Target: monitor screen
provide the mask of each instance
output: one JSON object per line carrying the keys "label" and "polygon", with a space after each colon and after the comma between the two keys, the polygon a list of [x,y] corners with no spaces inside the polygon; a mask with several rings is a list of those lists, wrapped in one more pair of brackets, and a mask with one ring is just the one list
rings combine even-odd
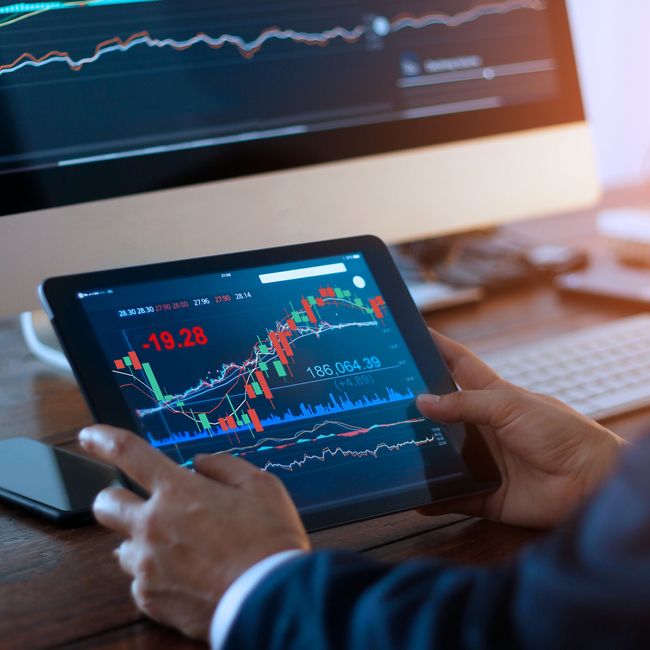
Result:
{"label": "monitor screen", "polygon": [[429,390],[362,253],[349,254],[256,268],[240,268],[227,272],[100,288],[90,287],[78,295],[114,380],[143,438],[181,465],[191,465],[195,453],[231,453],[281,477],[303,513],[419,490],[425,503],[432,482],[442,483],[462,479],[468,472],[448,428],[425,420],[414,406],[415,396]]}
{"label": "monitor screen", "polygon": [[125,0],[48,1],[28,3],[0,0],[0,171],[0,215],[308,164],[577,120],[583,118],[564,4],[555,0],[360,0],[297,1]]}

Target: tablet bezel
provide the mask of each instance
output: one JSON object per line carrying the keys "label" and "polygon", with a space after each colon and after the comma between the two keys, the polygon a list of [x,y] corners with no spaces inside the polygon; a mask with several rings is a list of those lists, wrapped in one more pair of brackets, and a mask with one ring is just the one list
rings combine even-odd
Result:
{"label": "tablet bezel", "polygon": [[[142,266],[47,279],[40,287],[40,296],[94,418],[99,422],[137,431],[137,425],[115,381],[77,294],[92,289],[107,288],[291,263],[355,253],[363,254],[422,377],[432,393],[443,394],[457,390],[450,373],[385,244],[377,237],[363,236]],[[311,531],[411,509],[434,502],[490,491],[500,486],[501,478],[497,467],[480,433],[474,429],[460,424],[448,426],[448,431],[470,474],[466,477],[445,481],[433,478],[427,483],[430,497],[422,503],[421,488],[332,508],[314,513],[303,513],[303,523]]]}

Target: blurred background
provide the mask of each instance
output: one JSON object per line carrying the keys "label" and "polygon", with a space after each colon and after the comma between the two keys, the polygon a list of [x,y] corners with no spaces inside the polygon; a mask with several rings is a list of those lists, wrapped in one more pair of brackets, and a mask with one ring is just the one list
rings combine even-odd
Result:
{"label": "blurred background", "polygon": [[606,189],[618,186],[646,183],[650,175],[650,39],[647,34],[650,21],[650,3],[645,0],[568,0],[585,105],[593,130],[601,178]]}

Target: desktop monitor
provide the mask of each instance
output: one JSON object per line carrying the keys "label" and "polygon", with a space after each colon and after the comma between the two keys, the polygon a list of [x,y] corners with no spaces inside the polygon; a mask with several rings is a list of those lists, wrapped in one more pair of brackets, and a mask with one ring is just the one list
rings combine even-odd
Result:
{"label": "desktop monitor", "polygon": [[50,0],[28,3],[0,0],[0,317],[37,307],[35,287],[46,276],[372,232],[392,242],[460,230],[593,203],[599,195],[595,167],[581,100],[565,3],[559,0],[290,0],[276,1],[156,0]]}

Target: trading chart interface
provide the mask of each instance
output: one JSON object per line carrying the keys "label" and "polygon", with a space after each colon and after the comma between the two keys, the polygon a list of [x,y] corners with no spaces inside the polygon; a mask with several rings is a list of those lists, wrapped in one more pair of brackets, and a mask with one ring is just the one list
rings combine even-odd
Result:
{"label": "trading chart interface", "polygon": [[18,3],[0,0],[0,174],[210,148],[321,131],[475,111],[554,99],[558,95],[557,70],[546,0],[506,0],[312,1],[116,0],[68,0]]}
{"label": "trading chart interface", "polygon": [[444,427],[423,419],[414,406],[415,396],[428,390],[362,254],[353,254],[324,259],[112,288],[91,288],[79,295],[115,379],[143,437],[181,465],[191,465],[194,454],[226,452],[237,455],[282,478],[303,513],[360,499],[421,488],[424,496],[431,481],[463,477],[464,465]]}

